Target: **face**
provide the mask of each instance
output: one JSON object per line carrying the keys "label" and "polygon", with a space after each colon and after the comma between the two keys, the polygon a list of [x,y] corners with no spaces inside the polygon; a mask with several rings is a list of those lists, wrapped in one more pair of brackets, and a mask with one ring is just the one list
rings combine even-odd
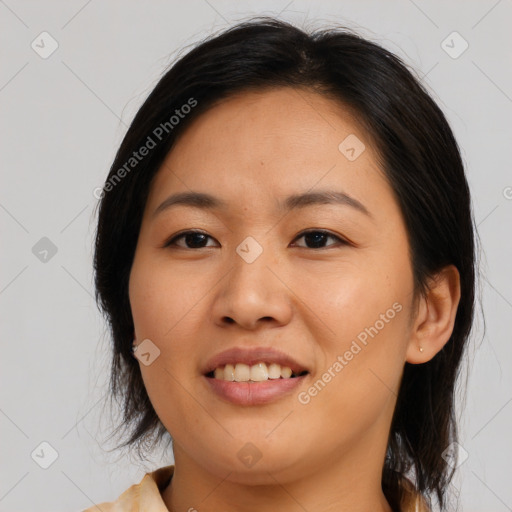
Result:
{"label": "face", "polygon": [[[137,342],[145,341],[148,354],[140,369],[153,407],[172,437],[176,461],[182,460],[223,477],[230,471],[232,480],[267,482],[270,472],[284,480],[353,458],[369,465],[383,458],[409,339],[413,284],[406,229],[391,188],[380,169],[370,139],[344,107],[313,92],[284,88],[241,94],[219,104],[195,120],[182,135],[153,180],[144,215],[128,286]],[[195,192],[212,196],[208,201],[167,201],[170,195]],[[300,376],[286,378],[289,366]],[[265,380],[265,369],[264,364],[275,378]]]}

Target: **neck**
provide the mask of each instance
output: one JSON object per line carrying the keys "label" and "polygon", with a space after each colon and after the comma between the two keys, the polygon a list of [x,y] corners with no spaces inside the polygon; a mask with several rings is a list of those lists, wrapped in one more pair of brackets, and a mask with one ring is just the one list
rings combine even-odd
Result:
{"label": "neck", "polygon": [[[375,464],[376,459],[375,446],[368,450],[367,457],[359,451],[355,452],[333,453],[330,460],[316,466],[309,462],[304,465],[304,471],[298,471],[296,467],[280,472],[261,470],[257,484],[236,482],[232,472],[226,471],[226,474],[218,474],[199,465],[184,452],[179,445],[174,445],[175,469],[171,483],[162,493],[163,499],[170,512],[191,511],[205,509],[213,511],[233,512],[243,510],[247,512],[254,512],[264,510],[280,510],[280,512],[332,512],[336,511],[365,512],[392,512],[382,490],[381,482],[384,453],[380,453],[379,463]],[[368,461],[373,461],[371,467]]]}

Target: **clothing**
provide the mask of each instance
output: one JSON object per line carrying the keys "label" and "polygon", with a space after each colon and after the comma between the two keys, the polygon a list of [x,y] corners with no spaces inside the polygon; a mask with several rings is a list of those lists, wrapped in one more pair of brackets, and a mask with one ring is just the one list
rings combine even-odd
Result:
{"label": "clothing", "polygon": [[[162,498],[161,493],[167,486],[171,479],[174,471],[174,465],[160,468],[145,475],[139,484],[133,485],[120,495],[116,501],[112,502],[107,502],[92,506],[82,512],[114,512],[169,512]],[[404,499],[402,502],[402,512],[429,512],[425,502],[419,495],[415,493],[413,486],[411,484],[404,486],[405,494]]]}

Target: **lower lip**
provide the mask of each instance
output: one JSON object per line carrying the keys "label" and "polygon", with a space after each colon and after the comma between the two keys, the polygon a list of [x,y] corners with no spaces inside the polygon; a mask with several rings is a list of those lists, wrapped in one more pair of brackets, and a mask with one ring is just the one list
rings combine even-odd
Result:
{"label": "lower lip", "polygon": [[238,405],[257,405],[269,403],[277,400],[289,394],[304,382],[304,380],[309,374],[285,379],[271,379],[260,382],[237,382],[222,380],[204,376],[211,389],[220,397],[225,400]]}

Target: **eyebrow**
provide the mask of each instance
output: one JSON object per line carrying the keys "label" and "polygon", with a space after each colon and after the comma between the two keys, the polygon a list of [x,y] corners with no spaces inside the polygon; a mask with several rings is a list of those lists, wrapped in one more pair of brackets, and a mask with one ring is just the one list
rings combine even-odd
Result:
{"label": "eyebrow", "polygon": [[[368,209],[359,201],[346,193],[337,191],[321,190],[323,191],[309,192],[299,194],[295,194],[288,197],[279,205],[281,209],[287,212],[295,209],[299,209],[314,205],[329,204],[348,206],[372,218],[372,216]],[[227,209],[228,203],[221,199],[210,194],[197,192],[181,192],[169,196],[157,207],[153,213],[153,218],[162,212],[176,205],[183,205],[206,210],[212,210]]]}

